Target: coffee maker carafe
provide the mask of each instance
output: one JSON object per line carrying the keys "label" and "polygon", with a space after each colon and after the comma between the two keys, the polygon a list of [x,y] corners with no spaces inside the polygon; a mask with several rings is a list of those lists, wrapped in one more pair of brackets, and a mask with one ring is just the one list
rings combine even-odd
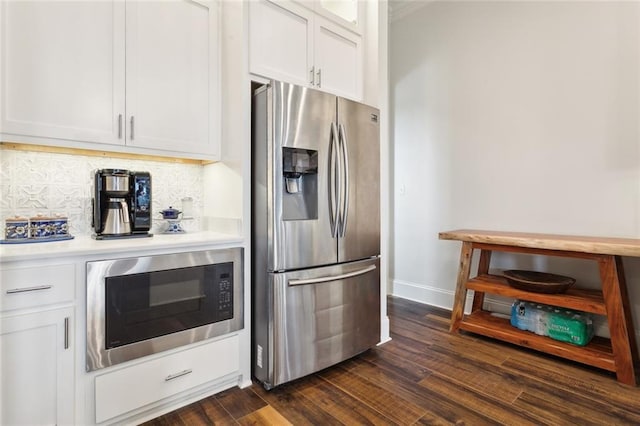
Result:
{"label": "coffee maker carafe", "polygon": [[149,232],[151,225],[151,178],[149,172],[132,172],[121,169],[102,169],[95,172],[95,187],[94,208],[92,225],[95,231],[94,237],[98,239],[144,237],[151,236]]}

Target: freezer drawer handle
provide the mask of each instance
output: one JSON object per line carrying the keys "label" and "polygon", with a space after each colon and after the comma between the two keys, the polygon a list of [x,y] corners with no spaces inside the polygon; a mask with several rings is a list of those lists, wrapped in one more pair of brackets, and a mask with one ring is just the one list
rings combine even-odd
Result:
{"label": "freezer drawer handle", "polygon": [[292,286],[299,285],[314,284],[341,280],[365,274],[372,271],[376,269],[376,265],[370,265],[369,267],[359,270],[339,275],[322,277],[307,279],[293,280],[289,280],[289,285]]}

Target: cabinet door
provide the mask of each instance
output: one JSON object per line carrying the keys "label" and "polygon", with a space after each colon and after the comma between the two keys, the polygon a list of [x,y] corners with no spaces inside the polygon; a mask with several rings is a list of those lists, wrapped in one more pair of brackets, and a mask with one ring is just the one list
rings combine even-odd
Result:
{"label": "cabinet door", "polygon": [[311,49],[313,45],[313,12],[290,2],[274,2],[266,0],[249,1],[249,65],[251,73],[265,77],[305,86],[309,86],[313,84]]}
{"label": "cabinet door", "polygon": [[0,3],[2,19],[2,102],[1,131],[6,134],[117,144],[123,144],[125,139],[118,139],[118,115],[124,112],[124,5],[117,1],[86,2],[68,1],[36,1],[32,2],[10,1]]}
{"label": "cabinet door", "polygon": [[316,85],[319,89],[356,100],[362,99],[362,45],[360,36],[345,29],[320,16],[316,16],[315,21],[314,48],[314,61],[316,69]]}
{"label": "cabinet door", "polygon": [[217,3],[181,0],[177,1],[127,1],[126,72],[127,144],[132,146],[173,151],[210,154],[216,154],[219,128],[214,121],[217,114],[218,94],[217,40],[218,22]]}
{"label": "cabinet door", "polygon": [[108,372],[97,376],[95,380],[95,388],[96,408],[95,419],[97,423],[101,423],[130,411],[173,397],[182,392],[209,383],[238,372],[240,362],[239,337],[235,335],[229,337],[140,363],[121,369],[112,369]]}
{"label": "cabinet door", "polygon": [[74,424],[74,358],[72,346],[73,308],[66,308],[25,315],[5,317],[0,320],[0,374],[2,378],[0,386],[0,424],[6,425],[21,424]]}

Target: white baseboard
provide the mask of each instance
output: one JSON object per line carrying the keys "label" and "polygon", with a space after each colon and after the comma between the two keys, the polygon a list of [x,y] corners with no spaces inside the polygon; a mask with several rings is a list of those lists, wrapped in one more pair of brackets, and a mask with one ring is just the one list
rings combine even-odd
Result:
{"label": "white baseboard", "polygon": [[241,378],[238,383],[238,387],[241,389],[247,388],[248,387],[252,385],[253,383],[251,379],[245,379]]}
{"label": "white baseboard", "polygon": [[[420,284],[397,280],[392,280],[392,287],[389,294],[395,296],[441,308],[451,310],[453,305],[454,291],[445,290]],[[467,302],[465,306],[471,306],[472,294],[470,291],[467,297]]]}

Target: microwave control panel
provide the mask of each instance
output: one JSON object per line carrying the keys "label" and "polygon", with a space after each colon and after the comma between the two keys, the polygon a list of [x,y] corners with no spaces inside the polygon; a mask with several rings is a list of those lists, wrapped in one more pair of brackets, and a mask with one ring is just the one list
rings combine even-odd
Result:
{"label": "microwave control panel", "polygon": [[227,320],[233,318],[233,305],[234,301],[233,296],[233,263],[215,264],[215,279],[216,281],[214,285],[217,290],[218,302],[217,308],[218,314],[217,321]]}

